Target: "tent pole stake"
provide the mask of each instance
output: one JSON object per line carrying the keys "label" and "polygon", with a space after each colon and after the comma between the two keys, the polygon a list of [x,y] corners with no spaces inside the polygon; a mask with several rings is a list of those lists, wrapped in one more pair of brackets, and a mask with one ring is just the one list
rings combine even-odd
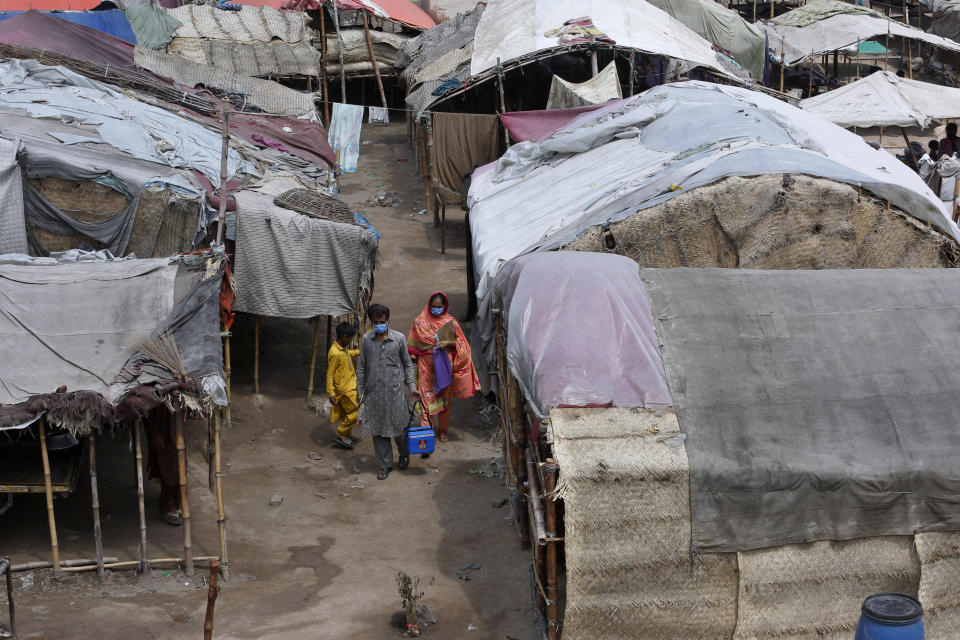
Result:
{"label": "tent pole stake", "polygon": [[220,559],[221,571],[225,580],[230,581],[230,576],[226,537],[225,511],[222,486],[222,455],[220,414],[215,407],[214,412],[214,448],[216,479],[216,496],[218,515],[218,527],[220,551]]}
{"label": "tent pole stake", "polygon": [[46,418],[41,418],[38,422],[38,428],[40,440],[45,488],[45,493],[49,530],[53,560],[53,568],[55,572],[60,572],[60,557],[53,502],[51,474],[45,428],[46,422]]}
{"label": "tent pole stake", "polygon": [[140,533],[140,561],[139,570],[142,574],[147,568],[147,541],[145,508],[143,474],[143,462],[141,429],[143,428],[142,421],[138,419],[134,426],[135,462],[138,503],[138,509]]}
{"label": "tent pole stake", "polygon": [[102,531],[100,517],[100,511],[96,464],[96,437],[95,432],[92,428],[88,437],[91,497],[94,531],[95,549],[97,564],[97,573],[99,581],[102,583],[105,578],[102,538]]}
{"label": "tent pole stake", "polygon": [[185,419],[183,414],[184,408],[178,405],[174,413],[176,446],[178,461],[178,475],[183,525],[183,541],[185,561],[185,574],[190,577],[195,573],[193,560],[187,482],[187,469],[185,449],[184,426]]}

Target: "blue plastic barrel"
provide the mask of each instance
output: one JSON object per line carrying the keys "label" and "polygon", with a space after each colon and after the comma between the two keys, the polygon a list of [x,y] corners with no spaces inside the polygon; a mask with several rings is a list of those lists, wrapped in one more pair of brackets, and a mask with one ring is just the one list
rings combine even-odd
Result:
{"label": "blue plastic barrel", "polygon": [[861,607],[861,615],[854,640],[924,640],[924,630],[922,618],[923,612],[921,603],[916,599],[906,595],[894,593],[878,593],[866,598]]}

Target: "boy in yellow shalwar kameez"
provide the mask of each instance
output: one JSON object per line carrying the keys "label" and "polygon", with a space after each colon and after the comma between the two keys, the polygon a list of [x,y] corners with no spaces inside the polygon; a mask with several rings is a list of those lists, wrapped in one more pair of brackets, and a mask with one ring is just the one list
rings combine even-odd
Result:
{"label": "boy in yellow shalwar kameez", "polygon": [[358,421],[357,386],[353,357],[359,356],[359,351],[348,348],[356,332],[352,324],[345,322],[337,324],[336,331],[337,338],[328,352],[328,364],[326,381],[327,393],[331,404],[330,423],[340,423],[336,431],[335,442],[343,447],[352,448],[360,441],[360,437],[353,438],[352,429]]}

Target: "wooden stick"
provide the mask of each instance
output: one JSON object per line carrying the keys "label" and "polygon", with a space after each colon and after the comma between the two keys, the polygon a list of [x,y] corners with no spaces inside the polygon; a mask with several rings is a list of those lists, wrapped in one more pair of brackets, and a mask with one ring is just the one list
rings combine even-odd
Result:
{"label": "wooden stick", "polygon": [[185,574],[191,577],[194,573],[194,567],[192,555],[192,541],[191,536],[187,481],[187,471],[184,432],[184,411],[181,406],[177,406],[174,413],[176,446],[178,461],[178,475],[183,525],[183,541],[185,560]]}
{"label": "wooden stick", "polygon": [[366,41],[375,77],[379,91],[383,108],[386,109],[388,106],[375,54],[370,34],[368,15],[366,11],[362,11]]}
{"label": "wooden stick", "polygon": [[441,199],[440,205],[441,209],[441,222],[440,226],[441,240],[441,253],[445,255],[445,232],[446,210],[445,201]]}
{"label": "wooden stick", "polygon": [[884,70],[886,72],[889,58],[890,34],[891,25],[890,14],[890,10],[888,6],[887,10],[888,28],[885,43],[884,66]]}
{"label": "wooden stick", "polygon": [[[34,570],[52,568],[54,564],[50,561],[32,561],[11,566],[11,572],[17,572],[30,571]],[[60,562],[61,568],[68,567],[86,566],[88,565],[92,568],[96,569],[96,558],[88,558],[84,559],[64,560]],[[120,559],[116,557],[104,557],[105,566]]]}
{"label": "wooden stick", "polygon": [[[506,113],[505,99],[504,76],[500,59],[498,56],[497,61],[497,75],[498,83],[499,105],[499,113]],[[504,133],[505,145],[509,148],[510,144],[509,133],[504,126]]]}
{"label": "wooden stick", "polygon": [[955,178],[954,186],[953,201],[953,205],[952,220],[957,223],[958,219],[958,192],[960,192],[960,176]]}
{"label": "wooden stick", "polygon": [[425,195],[425,212],[430,210],[429,160],[427,156],[426,133],[425,125],[418,120],[417,125],[418,145],[418,149],[420,153],[421,163],[421,169],[424,183]]}
{"label": "wooden stick", "polygon": [[[784,92],[785,72],[786,65],[785,58],[785,42],[782,38],[781,43],[781,51],[780,82],[779,89],[782,94]],[[771,12],[772,10],[772,0],[771,1]]]}
{"label": "wooden stick", "polygon": [[774,0],[770,0],[770,18],[772,19],[775,17]]}
{"label": "wooden stick", "polygon": [[102,583],[105,577],[102,542],[102,532],[100,519],[99,498],[96,467],[96,439],[95,432],[91,429],[88,438],[91,496],[93,517],[96,559],[97,559],[97,572],[99,581]]}
{"label": "wooden stick", "polygon": [[[430,172],[430,187],[429,192],[430,196],[428,202],[428,211],[432,211],[434,215],[434,227],[439,226],[439,222],[437,201],[441,195],[432,187],[436,179],[433,171],[432,162],[429,166]],[[432,122],[432,114],[427,114],[426,146],[428,154],[428,158],[432,158],[434,144]]]}
{"label": "wooden stick", "polygon": [[314,318],[314,327],[312,351],[310,363],[306,403],[309,407],[314,390],[314,385],[316,362],[318,350],[318,345],[320,326],[319,316]]}
{"label": "wooden stick", "polygon": [[38,428],[40,439],[41,451],[45,488],[45,494],[48,519],[48,524],[50,537],[54,571],[60,571],[60,564],[59,547],[54,512],[52,486],[51,475],[45,428],[46,418],[41,418],[38,422]]}
{"label": "wooden stick", "polygon": [[226,212],[228,192],[227,184],[228,178],[229,126],[228,120],[229,118],[229,113],[224,105],[222,112],[222,141],[219,196],[219,210],[216,242],[218,246],[222,246],[226,223]]}
{"label": "wooden stick", "polygon": [[326,350],[328,351],[332,347],[333,339],[333,316],[327,316],[326,329]]}
{"label": "wooden stick", "polygon": [[908,73],[909,79],[913,80],[912,61],[912,41],[907,41],[908,47]]}
{"label": "wooden stick", "polygon": [[210,560],[210,574],[208,592],[208,598],[204,623],[204,640],[212,640],[213,634],[215,604],[219,593],[218,580],[218,562],[215,558]]}
{"label": "wooden stick", "polygon": [[216,476],[216,495],[218,516],[217,520],[220,546],[220,560],[225,581],[230,581],[229,565],[227,549],[225,513],[222,484],[222,450],[220,430],[221,423],[219,413],[214,409],[214,436]]}
{"label": "wooden stick", "polygon": [[859,80],[860,76],[860,41],[858,38],[857,42],[856,55],[855,53],[856,59],[855,58],[856,67],[856,79]]}
{"label": "wooden stick", "polygon": [[[551,640],[557,640],[559,629],[559,608],[557,590],[557,542],[549,541],[546,545],[546,569],[547,575],[546,594],[548,599],[547,606],[547,616],[548,635]],[[556,514],[556,501],[549,496],[555,490],[557,466],[554,458],[547,458],[543,468],[545,475],[544,481],[545,503],[545,514],[547,535],[551,538],[556,538],[557,531]]]}
{"label": "wooden stick", "polygon": [[8,604],[9,628],[10,637],[16,638],[16,622],[14,596],[14,591],[12,581],[11,561],[9,556],[4,556],[0,561],[0,572],[4,573]]}
{"label": "wooden stick", "polygon": [[146,521],[143,475],[143,462],[141,433],[142,425],[142,421],[138,419],[134,426],[135,459],[140,532],[140,565],[138,569],[141,573],[147,569],[147,544]]}
{"label": "wooden stick", "polygon": [[330,123],[330,106],[326,63],[327,53],[326,28],[326,11],[324,11],[326,0],[321,0],[321,67],[322,85],[324,105],[324,126],[329,129]]}
{"label": "wooden stick", "polygon": [[215,493],[215,476],[214,443],[214,432],[212,411],[207,420],[208,434],[207,450],[206,453],[208,465],[208,488],[211,493]]}
{"label": "wooden stick", "polygon": [[812,58],[809,62],[808,94],[807,98],[812,97],[813,78],[814,72],[814,63]]}
{"label": "wooden stick", "polygon": [[635,54],[631,52],[629,63],[629,85],[628,96],[631,97],[634,95],[634,89],[635,59]]}
{"label": "wooden stick", "polygon": [[259,394],[259,361],[260,351],[259,347],[260,331],[260,317],[255,315],[254,356],[254,392]]}
{"label": "wooden stick", "polygon": [[919,166],[916,158],[913,153],[910,140],[905,130],[904,130],[902,126],[899,128],[901,132],[904,139],[910,160],[910,162],[914,169],[919,172]]}
{"label": "wooden stick", "polygon": [[228,403],[230,402],[231,396],[231,384],[232,372],[231,359],[230,336],[228,332],[224,339],[224,373],[226,385],[226,392]]}
{"label": "wooden stick", "polygon": [[538,490],[539,488],[536,479],[536,473],[532,455],[529,446],[525,451],[528,491],[534,522],[536,538],[538,544],[542,544],[547,538],[546,526],[544,520],[544,511]]}
{"label": "wooden stick", "polygon": [[879,143],[882,148],[884,128],[881,124],[880,128],[879,137]]}
{"label": "wooden stick", "polygon": [[752,22],[756,23],[757,19],[757,0],[753,0],[753,18]]}
{"label": "wooden stick", "polygon": [[[122,561],[104,564],[104,569],[123,569],[136,568],[140,563],[139,559],[130,561]],[[184,564],[187,560],[179,558],[163,558],[148,560],[148,564],[155,567],[160,565],[173,564]],[[98,567],[96,564],[73,566],[61,568],[61,572],[81,572],[94,570]],[[199,556],[192,559],[196,562],[207,561],[217,558],[214,556]]]}
{"label": "wooden stick", "polygon": [[340,70],[341,103],[347,104],[345,82],[346,75],[345,71],[343,49],[344,45],[341,35],[338,16],[337,1],[333,0],[331,3],[333,16],[333,20],[338,44],[338,50]]}

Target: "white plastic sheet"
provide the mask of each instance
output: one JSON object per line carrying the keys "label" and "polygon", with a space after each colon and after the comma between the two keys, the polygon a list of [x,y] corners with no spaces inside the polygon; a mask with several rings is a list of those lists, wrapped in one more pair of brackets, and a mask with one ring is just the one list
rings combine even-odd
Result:
{"label": "white plastic sheet", "polygon": [[[861,138],[814,115],[755,91],[700,82],[686,82],[660,86],[633,98],[616,102],[585,114],[543,141],[515,143],[497,163],[475,171],[468,199],[478,294],[481,299],[502,263],[524,253],[564,246],[593,225],[624,219],[640,210],[659,204],[683,192],[731,176],[800,173],[860,186],[953,238],[960,239],[960,230],[946,215],[941,202],[916,173],[888,153],[871,148]],[[671,185],[682,185],[682,190],[671,190]]]}
{"label": "white plastic sheet", "polygon": [[591,19],[594,25],[619,46],[687,61],[727,74],[711,44],[667,13],[643,0],[489,0],[477,28],[470,74],[475,76],[496,66],[499,58],[502,63],[536,52],[564,46],[558,37],[549,37],[545,34],[562,27],[566,21],[586,17]]}
{"label": "white plastic sheet", "polygon": [[960,89],[947,87],[899,77],[888,71],[877,71],[871,75],[832,91],[801,101],[800,107],[842,127],[857,127],[891,126],[928,128],[934,120],[960,118]]}

